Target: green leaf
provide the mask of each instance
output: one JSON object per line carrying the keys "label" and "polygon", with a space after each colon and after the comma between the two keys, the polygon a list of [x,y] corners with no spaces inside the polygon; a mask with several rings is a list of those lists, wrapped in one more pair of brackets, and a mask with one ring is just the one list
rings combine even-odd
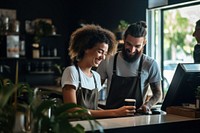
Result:
{"label": "green leaf", "polygon": [[12,83],[9,79],[2,79],[0,82],[1,83],[0,86],[1,87],[0,90],[0,108],[2,108],[8,103],[9,99],[15,91],[16,89],[17,91],[17,86]]}
{"label": "green leaf", "polygon": [[42,102],[41,103],[33,112],[33,115],[34,117],[39,116],[43,113],[45,112],[43,111],[46,111],[54,105],[54,101],[46,100],[45,100]]}

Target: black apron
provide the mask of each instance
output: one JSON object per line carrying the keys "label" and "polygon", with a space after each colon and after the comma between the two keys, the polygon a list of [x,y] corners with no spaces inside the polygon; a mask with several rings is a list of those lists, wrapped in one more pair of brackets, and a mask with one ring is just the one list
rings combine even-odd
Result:
{"label": "black apron", "polygon": [[91,90],[90,90],[86,88],[82,88],[81,85],[81,81],[79,69],[77,65],[75,65],[76,68],[78,72],[79,78],[79,84],[78,88],[76,92],[77,104],[82,106],[83,107],[87,109],[91,109],[96,110],[98,106],[98,92],[96,80],[94,74],[93,75],[95,85],[95,89]]}
{"label": "black apron", "polygon": [[[106,102],[106,108],[109,109],[113,109],[118,108],[122,106],[124,106],[124,100],[128,98],[135,99],[136,99],[136,108],[138,109],[143,103],[141,92],[141,71],[143,59],[143,54],[141,57],[138,70],[138,76],[134,77],[127,77],[117,76],[116,73],[116,69],[117,57],[118,53],[117,53],[114,58],[113,71],[113,73],[110,87],[108,95]],[[126,71],[125,69],[124,71]]]}

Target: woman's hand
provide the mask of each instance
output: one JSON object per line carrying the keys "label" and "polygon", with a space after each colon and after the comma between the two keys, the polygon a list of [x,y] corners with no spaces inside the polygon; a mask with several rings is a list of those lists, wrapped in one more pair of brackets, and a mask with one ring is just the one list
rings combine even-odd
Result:
{"label": "woman's hand", "polygon": [[134,114],[136,111],[136,107],[134,106],[123,106],[121,107],[117,109],[116,108],[114,112],[116,117],[121,116],[130,116],[134,115]]}

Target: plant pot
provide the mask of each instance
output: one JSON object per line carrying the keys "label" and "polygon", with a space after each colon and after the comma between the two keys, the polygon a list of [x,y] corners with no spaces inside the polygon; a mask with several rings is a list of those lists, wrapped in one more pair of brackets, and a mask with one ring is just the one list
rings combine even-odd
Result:
{"label": "plant pot", "polygon": [[15,116],[15,120],[14,131],[15,133],[26,132],[31,131],[30,127],[31,125],[30,126],[31,122],[30,115],[30,110],[24,112],[20,111],[17,111]]}

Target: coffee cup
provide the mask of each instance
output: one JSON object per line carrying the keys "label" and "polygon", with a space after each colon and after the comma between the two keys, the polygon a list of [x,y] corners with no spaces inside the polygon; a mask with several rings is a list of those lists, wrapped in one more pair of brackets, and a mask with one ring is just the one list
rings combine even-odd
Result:
{"label": "coffee cup", "polygon": [[136,106],[136,99],[125,99],[124,102],[125,102],[125,106]]}

